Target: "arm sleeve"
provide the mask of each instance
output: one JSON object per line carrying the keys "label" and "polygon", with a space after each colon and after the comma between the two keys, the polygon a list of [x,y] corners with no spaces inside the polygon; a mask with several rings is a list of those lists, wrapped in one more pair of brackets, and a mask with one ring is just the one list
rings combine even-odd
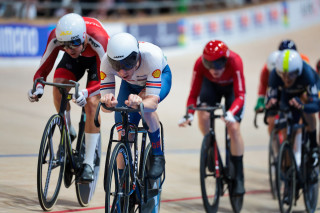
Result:
{"label": "arm sleeve", "polygon": [[258,96],[266,96],[267,88],[268,86],[269,72],[266,65],[265,65],[262,70],[260,74],[260,79],[258,92]]}
{"label": "arm sleeve", "polygon": [[[199,60],[198,60],[195,65],[194,68],[192,75],[191,86],[187,102],[187,107],[193,105],[195,108],[197,104],[197,99],[200,93],[201,89],[203,76],[201,73]],[[194,110],[188,110],[188,113],[194,114]]]}

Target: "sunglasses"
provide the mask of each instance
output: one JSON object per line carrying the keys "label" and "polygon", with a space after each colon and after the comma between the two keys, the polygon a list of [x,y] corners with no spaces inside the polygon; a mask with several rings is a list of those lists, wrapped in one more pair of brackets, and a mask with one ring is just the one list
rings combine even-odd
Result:
{"label": "sunglasses", "polygon": [[60,42],[60,45],[63,46],[64,49],[74,49],[80,46],[81,45],[81,41],[80,39],[76,39],[78,40],[66,41]]}
{"label": "sunglasses", "polygon": [[299,70],[295,70],[297,71],[289,72],[281,72],[277,71],[278,75],[283,78],[286,77],[291,78],[289,79],[294,79],[298,77],[299,73]]}
{"label": "sunglasses", "polygon": [[136,66],[139,59],[139,54],[136,52],[132,52],[131,54],[124,59],[118,61],[113,59],[108,56],[108,60],[114,70],[118,72],[121,70],[123,70],[127,71],[132,69]]}
{"label": "sunglasses", "polygon": [[206,69],[211,69],[218,70],[222,69],[226,66],[227,58],[225,57],[223,57],[219,59],[212,61],[207,60],[203,57],[202,56],[202,61],[204,66],[205,66]]}

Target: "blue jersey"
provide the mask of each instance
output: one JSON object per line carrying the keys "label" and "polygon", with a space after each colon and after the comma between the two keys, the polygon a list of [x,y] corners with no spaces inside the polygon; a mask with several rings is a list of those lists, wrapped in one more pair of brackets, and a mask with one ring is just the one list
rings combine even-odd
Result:
{"label": "blue jersey", "polygon": [[298,76],[292,86],[288,87],[289,88],[284,88],[284,84],[280,76],[277,74],[275,68],[271,73],[269,78],[268,87],[267,100],[270,100],[272,98],[280,99],[280,94],[284,91],[285,100],[289,100],[295,97],[300,97],[304,92],[307,95],[308,101],[304,106],[303,110],[308,113],[313,113],[319,111],[319,101],[318,92],[320,83],[319,77],[316,72],[312,68],[312,67],[305,62],[303,62],[303,67],[301,75]]}

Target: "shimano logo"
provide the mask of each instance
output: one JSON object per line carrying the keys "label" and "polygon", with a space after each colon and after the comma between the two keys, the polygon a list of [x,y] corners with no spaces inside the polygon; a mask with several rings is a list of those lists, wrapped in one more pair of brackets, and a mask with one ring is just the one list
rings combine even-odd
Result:
{"label": "shimano logo", "polygon": [[122,55],[120,56],[116,56],[113,58],[123,58],[125,56]]}

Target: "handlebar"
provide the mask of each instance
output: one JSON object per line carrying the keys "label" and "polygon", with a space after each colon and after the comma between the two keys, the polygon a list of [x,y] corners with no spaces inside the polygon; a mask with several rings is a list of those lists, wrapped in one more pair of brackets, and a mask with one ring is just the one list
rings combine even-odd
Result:
{"label": "handlebar", "polygon": [[110,111],[119,112],[127,114],[133,112],[140,112],[142,120],[143,127],[147,130],[149,129],[145,120],[144,110],[144,106],[141,102],[138,109],[130,108],[125,106],[121,107],[108,107],[103,103],[99,102],[95,115],[94,122],[96,126],[96,127],[100,127],[100,122],[99,124],[98,118],[101,106],[105,109]]}
{"label": "handlebar", "polygon": [[47,82],[43,80],[45,78],[41,77],[39,78],[37,78],[34,82],[32,92],[33,94],[36,90],[36,87],[38,83],[40,83],[46,85],[54,86],[60,88],[74,87],[75,89],[75,94],[76,100],[79,96],[78,93],[80,84],[79,83],[72,80],[69,80],[70,83],[72,83],[73,84],[69,84],[55,83]]}
{"label": "handlebar", "polygon": [[[222,109],[223,113],[222,116],[226,116],[225,106],[221,104],[217,104],[216,106],[203,106],[199,107],[189,106],[187,108],[186,115],[188,114],[188,110],[192,110],[201,111],[206,111],[210,113],[210,112],[214,112],[215,110]],[[215,115],[218,117],[220,117],[220,115]]]}

